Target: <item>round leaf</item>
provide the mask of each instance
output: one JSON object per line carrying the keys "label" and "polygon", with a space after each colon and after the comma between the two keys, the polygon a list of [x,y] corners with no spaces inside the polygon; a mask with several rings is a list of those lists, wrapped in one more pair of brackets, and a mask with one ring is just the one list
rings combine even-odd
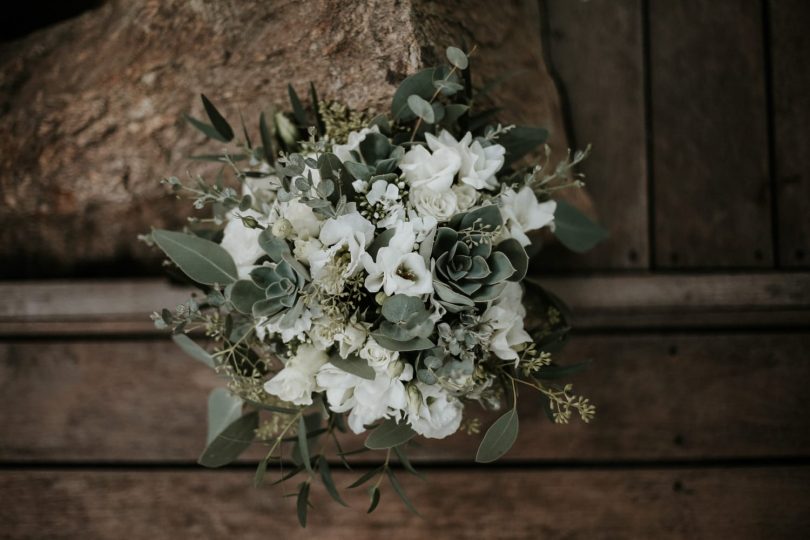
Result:
{"label": "round leaf", "polygon": [[239,277],[233,260],[226,250],[214,242],[195,236],[178,232],[163,230],[155,230],[152,234],[154,241],[173,262],[189,277],[196,282],[208,285],[218,284],[225,285],[235,282]]}
{"label": "round leaf", "polygon": [[449,62],[458,69],[463,70],[468,67],[468,58],[466,54],[458,48],[450,46],[446,51],[446,55]]}
{"label": "round leaf", "polygon": [[430,103],[418,95],[413,95],[409,96],[407,102],[409,107],[413,112],[417,116],[427,123],[434,123],[435,119],[435,112]]}

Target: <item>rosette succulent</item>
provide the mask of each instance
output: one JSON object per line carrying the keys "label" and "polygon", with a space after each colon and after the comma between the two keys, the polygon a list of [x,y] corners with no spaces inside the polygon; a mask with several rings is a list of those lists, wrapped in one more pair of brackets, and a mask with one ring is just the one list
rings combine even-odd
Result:
{"label": "rosette succulent", "polygon": [[525,276],[528,265],[528,257],[524,249],[516,240],[509,238],[497,242],[504,222],[497,206],[489,205],[453,217],[447,226],[438,227],[432,251],[432,257],[435,261],[434,276],[434,287],[441,303],[452,313],[472,309],[476,303],[488,302],[498,298],[508,282],[520,282]]}
{"label": "rosette succulent", "polygon": [[299,317],[304,309],[304,304],[301,293],[310,278],[307,269],[293,257],[286,242],[273,236],[270,231],[264,230],[259,238],[259,242],[272,261],[253,269],[250,273],[250,280],[240,280],[234,283],[230,292],[230,299],[235,308],[239,311],[257,318],[267,317],[272,319],[277,318],[281,327],[289,326]]}

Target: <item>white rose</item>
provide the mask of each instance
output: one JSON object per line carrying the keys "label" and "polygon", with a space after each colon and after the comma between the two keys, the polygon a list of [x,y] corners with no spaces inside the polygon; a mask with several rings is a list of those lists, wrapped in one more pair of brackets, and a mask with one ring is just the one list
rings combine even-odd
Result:
{"label": "white rose", "polygon": [[347,358],[349,354],[353,353],[362,347],[368,335],[368,330],[366,326],[352,318],[345,326],[342,331],[337,334],[335,338],[339,346],[339,353],[342,358]]}
{"label": "white rose", "polygon": [[457,212],[464,212],[475,206],[478,201],[479,193],[476,189],[466,184],[460,184],[452,187],[453,192],[456,194],[457,202]]}
{"label": "white rose", "polygon": [[428,188],[419,188],[411,190],[410,197],[410,203],[421,216],[429,216],[435,218],[438,222],[446,221],[457,212],[457,197],[454,191],[447,189],[443,191],[434,191]]}
{"label": "white rose", "polygon": [[312,394],[317,388],[316,373],[328,360],[326,353],[309,345],[301,345],[296,352],[296,355],[289,360],[284,368],[271,379],[265,383],[264,388],[267,393],[274,395],[285,401],[298,405],[312,405]]}
{"label": "white rose", "polygon": [[511,189],[504,191],[501,195],[501,213],[511,236],[523,246],[528,246],[532,242],[525,233],[529,231],[536,230],[548,225],[553,225],[554,213],[556,209],[556,201],[550,200],[539,204],[532,189],[528,186],[524,186],[517,192]]}
{"label": "white rose", "polygon": [[301,239],[295,239],[293,253],[296,259],[306,264],[310,264],[310,257],[315,253],[322,250],[323,246],[317,238],[310,238],[305,240]]}
{"label": "white rose", "polygon": [[[247,279],[251,270],[255,267],[256,260],[266,254],[257,241],[262,230],[250,228],[244,225],[241,219],[234,217],[225,225],[221,246],[227,251],[234,261],[240,279]],[[256,212],[249,210],[240,214],[256,218],[260,223],[264,223],[262,216]]]}
{"label": "white rose", "polygon": [[427,385],[421,382],[417,382],[408,388],[408,422],[417,433],[427,438],[442,439],[454,433],[458,430],[462,419],[463,404],[439,385]]}
{"label": "white rose", "polygon": [[488,324],[492,330],[492,334],[490,338],[490,349],[499,359],[519,361],[519,357],[514,346],[532,341],[532,337],[524,330],[524,319],[526,312],[522,302],[523,293],[520,284],[510,282],[506,287],[501,295],[484,313],[482,317],[482,322]]}
{"label": "white rose", "polygon": [[[310,254],[310,268],[314,279],[328,278],[331,284],[337,278],[344,278],[354,275],[359,268],[366,248],[374,238],[375,226],[355,211],[334,218],[329,218],[322,226],[319,237],[320,242],[328,248]],[[346,249],[350,255],[350,261],[340,276],[326,275],[327,268],[335,256]]]}
{"label": "white rose", "polygon": [[405,179],[412,188],[425,187],[437,191],[443,191],[449,189],[461,166],[461,158],[457,150],[452,148],[441,148],[432,153],[418,144],[405,153],[399,164],[399,168],[403,171]]}
{"label": "white rose", "polygon": [[381,346],[373,339],[368,339],[360,350],[358,356],[366,361],[372,367],[376,369],[386,369],[390,363],[398,359],[399,353],[395,351],[391,351]]}
{"label": "white rose", "polygon": [[294,199],[278,204],[278,211],[279,215],[287,220],[292,226],[292,232],[291,236],[295,238],[307,239],[317,237],[321,228],[321,222],[318,217],[309,206]]}
{"label": "white rose", "polygon": [[505,148],[501,145],[495,144],[484,147],[478,140],[472,141],[472,135],[469,131],[459,142],[447,130],[442,130],[438,138],[429,133],[425,135],[428,146],[435,152],[441,149],[452,149],[458,154],[461,160],[459,171],[459,175],[462,182],[476,189],[495,189],[498,185],[495,175],[502,167],[504,163]]}
{"label": "white rose", "polygon": [[363,128],[359,131],[353,131],[348,134],[348,139],[346,144],[337,144],[333,145],[332,151],[342,162],[351,161],[356,162],[361,160],[352,156],[351,152],[359,150],[359,146],[365,139],[369,133],[379,133],[379,127],[375,125],[370,128]]}

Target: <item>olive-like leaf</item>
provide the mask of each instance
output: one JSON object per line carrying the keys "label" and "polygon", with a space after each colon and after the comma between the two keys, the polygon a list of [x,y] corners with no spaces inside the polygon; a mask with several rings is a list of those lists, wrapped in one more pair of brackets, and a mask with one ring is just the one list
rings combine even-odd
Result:
{"label": "olive-like leaf", "polygon": [[309,482],[304,482],[300,485],[296,504],[298,520],[302,528],[306,528],[307,520],[307,515],[309,503],[309,494],[310,486]]}
{"label": "olive-like leaf", "polygon": [[475,461],[481,463],[487,463],[492,462],[498,459],[510,449],[516,440],[519,428],[518,416],[516,409],[512,409],[499,418],[490,426],[481,442],[476,455]]}
{"label": "olive-like leaf", "polygon": [[260,128],[260,136],[262,143],[262,149],[267,163],[272,165],[274,161],[273,146],[272,133],[265,116],[264,111],[260,115],[259,130]]}
{"label": "olive-like leaf", "polygon": [[554,218],[555,227],[554,233],[561,243],[573,251],[580,253],[588,251],[608,236],[607,230],[592,221],[575,207],[562,200],[558,200],[555,211]]}
{"label": "olive-like leaf", "polygon": [[187,354],[193,358],[203,363],[212,369],[216,367],[216,363],[213,357],[204,349],[185,334],[176,334],[172,336],[172,340]]}
{"label": "olive-like leaf", "polygon": [[324,485],[326,487],[327,491],[334,500],[343,506],[348,506],[342,498],[339,493],[332,477],[329,465],[326,459],[319,459],[318,466],[320,475]]}
{"label": "olive-like leaf", "polygon": [[312,473],[311,461],[310,456],[308,442],[308,435],[307,426],[303,415],[299,417],[297,439],[298,446],[297,447],[299,455],[307,471]]}
{"label": "olive-like leaf", "polygon": [[229,464],[250,446],[254,439],[259,419],[258,412],[253,411],[244,415],[226,427],[207,447],[199,458],[198,463],[203,466],[211,468],[217,468]]}
{"label": "olive-like leaf", "polygon": [[421,516],[409,499],[406,494],[395,475],[392,469],[388,468],[386,472],[389,478],[389,480],[394,490],[403,502],[408,509],[410,511],[417,516]]}
{"label": "olive-like leaf", "polygon": [[228,140],[221,135],[214,127],[189,115],[184,115],[185,120],[209,138],[222,142],[228,142]]}
{"label": "olive-like leaf", "polygon": [[208,285],[218,284],[225,285],[235,282],[238,278],[236,266],[229,253],[217,243],[199,237],[183,233],[158,229],[152,232],[152,237],[155,242],[172,261],[189,277],[196,282]]}
{"label": "olive-like leaf", "polygon": [[407,424],[404,422],[397,423],[394,419],[386,419],[383,423],[370,433],[365,442],[366,447],[373,450],[389,449],[403,444],[415,436],[416,432]]}
{"label": "olive-like leaf", "polygon": [[201,94],[201,98],[206,112],[213,126],[222,137],[225,143],[231,141],[234,137],[234,131],[225,119],[211,102],[205,95]]}
{"label": "olive-like leaf", "polygon": [[370,505],[366,513],[371,513],[375,510],[379,503],[380,499],[380,489],[376,486],[371,486],[368,491],[370,498]]}

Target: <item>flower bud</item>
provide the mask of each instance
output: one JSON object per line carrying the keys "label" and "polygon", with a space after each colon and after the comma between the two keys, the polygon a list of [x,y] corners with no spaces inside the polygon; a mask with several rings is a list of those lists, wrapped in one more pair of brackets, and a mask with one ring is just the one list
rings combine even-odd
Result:
{"label": "flower bud", "polygon": [[409,414],[417,416],[419,415],[419,411],[421,407],[422,401],[422,396],[420,391],[416,385],[412,384],[407,387],[408,397],[408,402]]}
{"label": "flower bud", "polygon": [[400,361],[394,361],[388,364],[387,372],[388,376],[394,379],[398,379],[402,373],[405,367],[404,363]]}
{"label": "flower bud", "polygon": [[290,221],[285,218],[280,218],[276,220],[272,227],[272,234],[278,238],[284,239],[290,236],[295,231]]}
{"label": "flower bud", "polygon": [[381,291],[377,293],[375,297],[375,301],[381,306],[387,297],[387,295],[383,292],[385,291]]}
{"label": "flower bud", "polygon": [[239,216],[244,226],[253,229],[259,229],[263,228],[254,217],[250,216]]}

